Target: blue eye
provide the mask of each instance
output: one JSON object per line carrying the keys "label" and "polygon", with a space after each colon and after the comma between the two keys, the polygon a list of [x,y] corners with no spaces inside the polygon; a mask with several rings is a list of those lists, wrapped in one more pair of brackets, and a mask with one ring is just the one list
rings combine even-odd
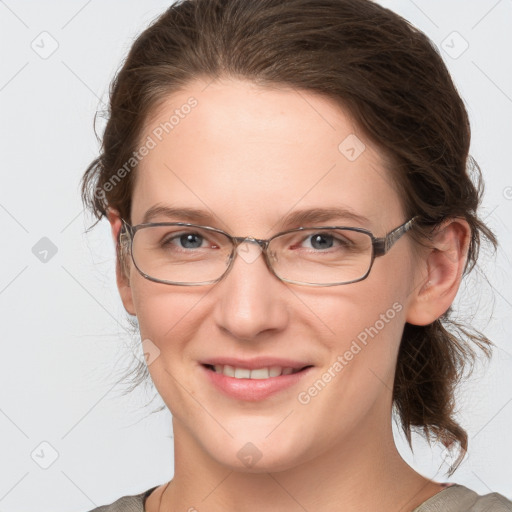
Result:
{"label": "blue eye", "polygon": [[343,237],[338,233],[334,234],[330,232],[318,232],[310,235],[303,239],[302,244],[306,244],[306,241],[310,242],[304,247],[320,251],[324,250],[340,248],[347,248],[351,243],[351,241]]}
{"label": "blue eye", "polygon": [[333,247],[334,238],[332,235],[326,234],[322,234],[318,233],[318,234],[311,235],[310,240],[311,238],[311,246],[315,249],[324,249]]}
{"label": "blue eye", "polygon": [[181,229],[168,230],[165,234],[161,236],[157,244],[158,247],[167,251],[182,252],[195,252],[199,250],[212,249],[217,249],[226,246],[227,242],[214,234],[203,231],[205,230],[184,231],[182,227]]}
{"label": "blue eye", "polygon": [[179,241],[182,246],[187,249],[193,249],[201,247],[203,240],[202,236],[195,233],[187,233],[179,236]]}

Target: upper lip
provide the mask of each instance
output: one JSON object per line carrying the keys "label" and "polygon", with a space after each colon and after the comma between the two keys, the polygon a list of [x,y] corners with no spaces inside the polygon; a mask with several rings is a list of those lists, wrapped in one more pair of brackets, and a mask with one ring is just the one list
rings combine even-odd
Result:
{"label": "upper lip", "polygon": [[199,362],[204,365],[227,365],[239,368],[251,369],[250,370],[275,366],[286,368],[301,369],[307,366],[313,366],[309,363],[290,359],[271,357],[266,357],[263,356],[250,359],[242,359],[230,357],[217,357],[206,359]]}

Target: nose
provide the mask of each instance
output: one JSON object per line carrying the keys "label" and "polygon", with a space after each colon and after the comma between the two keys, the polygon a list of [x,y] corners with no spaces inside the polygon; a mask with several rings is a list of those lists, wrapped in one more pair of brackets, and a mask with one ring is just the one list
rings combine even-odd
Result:
{"label": "nose", "polygon": [[246,340],[256,339],[261,333],[280,332],[287,326],[289,315],[286,302],[289,292],[286,288],[286,284],[279,280],[267,267],[261,247],[257,243],[249,242],[242,242],[237,248],[233,264],[227,275],[217,283],[215,292],[218,299],[215,306],[215,320],[219,328],[230,333],[235,338]]}

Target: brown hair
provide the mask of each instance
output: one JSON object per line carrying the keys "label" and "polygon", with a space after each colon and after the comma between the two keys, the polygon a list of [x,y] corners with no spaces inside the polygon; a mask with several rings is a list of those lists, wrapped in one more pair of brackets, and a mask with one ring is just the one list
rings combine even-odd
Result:
{"label": "brown hair", "polygon": [[[122,67],[111,84],[108,122],[104,131],[100,156],[88,167],[83,178],[82,193],[84,202],[100,220],[110,206],[129,221],[134,174],[126,166],[138,148],[142,127],[160,102],[195,79],[242,78],[263,86],[288,87],[314,92],[333,99],[353,116],[362,131],[387,157],[391,172],[399,188],[407,217],[420,216],[413,231],[416,241],[427,240],[432,229],[449,217],[463,217],[469,224],[472,232],[465,272],[470,272],[476,263],[482,235],[496,247],[495,236],[476,215],[483,189],[479,167],[469,154],[470,130],[467,112],[437,49],[426,36],[397,14],[368,0],[182,0],[175,3],[136,39]],[[455,442],[462,449],[449,474],[460,464],[468,443],[467,434],[455,419],[454,389],[466,370],[474,364],[475,352],[468,342],[473,342],[489,357],[491,343],[483,334],[450,320],[451,308],[440,318],[428,326],[405,325],[399,352],[393,394],[393,402],[410,446],[412,429],[418,429],[430,440],[431,435],[449,448]],[[139,368],[148,377],[147,369],[143,363]]]}

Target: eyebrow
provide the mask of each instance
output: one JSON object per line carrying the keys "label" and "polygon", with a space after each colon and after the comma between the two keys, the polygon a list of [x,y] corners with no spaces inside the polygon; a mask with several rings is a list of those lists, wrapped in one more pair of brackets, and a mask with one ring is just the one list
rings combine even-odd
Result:
{"label": "eyebrow", "polygon": [[[357,213],[351,209],[346,207],[329,207],[325,208],[316,208],[296,210],[284,216],[284,218],[276,224],[280,230],[290,227],[299,227],[307,224],[324,223],[338,220],[349,221],[358,225],[368,225],[370,221],[368,218]],[[154,219],[164,217],[167,221],[172,219],[178,222],[183,222],[196,223],[204,225],[210,225],[215,224],[215,215],[207,210],[185,207],[176,207],[160,205],[157,204],[149,208],[145,213],[143,217],[142,223],[148,223],[154,221]]]}
{"label": "eyebrow", "polygon": [[145,213],[143,217],[142,223],[148,223],[159,217],[164,217],[168,219],[176,219],[181,222],[185,222],[206,224],[213,221],[214,215],[207,211],[193,208],[183,207],[172,207],[157,204],[149,208]]}

